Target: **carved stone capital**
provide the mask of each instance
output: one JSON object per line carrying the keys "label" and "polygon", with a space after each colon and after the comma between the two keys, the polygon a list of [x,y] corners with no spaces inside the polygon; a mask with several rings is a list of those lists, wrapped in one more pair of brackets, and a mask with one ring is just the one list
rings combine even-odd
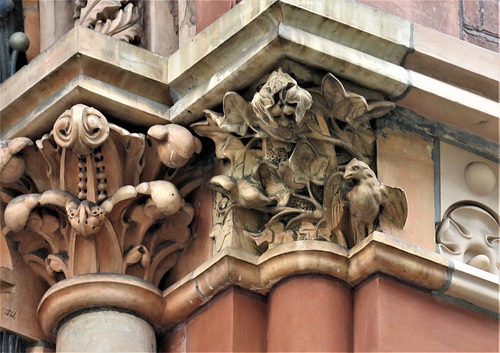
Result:
{"label": "carved stone capital", "polygon": [[370,168],[375,165],[374,148],[375,136],[369,125],[370,119],[377,118],[394,109],[394,103],[385,101],[369,102],[361,95],[346,91],[340,81],[331,74],[325,75],[320,87],[306,89],[299,87],[297,81],[280,70],[272,73],[250,102],[235,92],[226,92],[222,102],[223,113],[205,111],[207,121],[191,125],[196,133],[212,139],[216,145],[216,157],[222,161],[222,174],[212,178],[209,183],[218,193],[216,200],[214,226],[212,230],[216,252],[228,246],[261,252],[285,242],[312,239],[330,241],[351,247],[377,229],[378,217],[386,217],[399,228],[404,227],[407,211],[405,191],[382,184]]}
{"label": "carved stone capital", "polygon": [[[80,104],[64,112],[56,121],[53,130],[34,143],[24,137],[2,142],[0,173],[7,177],[1,181],[1,201],[5,206],[1,214],[2,231],[8,242],[18,243],[18,252],[50,286],[63,279],[82,274],[103,272],[133,275],[157,285],[165,273],[174,265],[190,234],[189,226],[194,214],[193,207],[184,201],[184,196],[196,187],[182,172],[177,178],[177,169],[187,166],[192,155],[201,151],[201,143],[185,128],[177,125],[153,126],[147,135],[131,133],[109,122],[97,109]],[[176,185],[177,181],[191,185],[180,192]]]}

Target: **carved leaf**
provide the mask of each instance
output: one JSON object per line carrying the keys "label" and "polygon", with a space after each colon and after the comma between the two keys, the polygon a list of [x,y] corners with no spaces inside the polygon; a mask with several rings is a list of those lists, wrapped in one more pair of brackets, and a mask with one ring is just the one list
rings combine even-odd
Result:
{"label": "carved leaf", "polygon": [[126,273],[128,267],[134,264],[139,263],[144,270],[143,279],[147,279],[150,262],[150,257],[148,249],[142,245],[136,245],[127,252],[124,256],[122,268],[122,273]]}
{"label": "carved leaf", "polygon": [[87,0],[87,5],[80,10],[80,17],[79,24],[85,27],[90,27],[95,25],[98,20],[105,20],[113,17],[117,10],[121,8],[121,0]]}
{"label": "carved leaf", "polygon": [[140,18],[139,9],[129,2],[123,10],[119,10],[115,18],[111,19],[108,17],[104,20],[98,20],[95,25],[94,29],[98,32],[108,35],[117,39],[129,42],[136,40],[140,42],[143,36],[143,31],[142,27],[138,22]]}
{"label": "carved leaf", "polygon": [[324,182],[326,177],[326,171],[329,165],[329,160],[327,157],[319,155],[312,146],[306,143],[299,143],[296,147],[290,158],[290,163],[294,166],[296,170],[304,174],[308,179],[321,186]]}
{"label": "carved leaf", "polygon": [[289,160],[289,161],[279,164],[279,174],[287,186],[296,190],[301,189],[306,186],[308,180],[316,184],[321,185],[325,182],[326,176],[326,172],[329,166],[329,158],[318,154],[312,146],[306,143],[299,143],[295,148]]}
{"label": "carved leaf", "polygon": [[224,131],[230,133],[234,133],[240,136],[245,136],[248,130],[248,126],[253,124],[256,119],[255,114],[250,104],[241,97],[241,96],[234,92],[227,92],[223,99],[223,104],[224,116],[208,110],[205,111],[207,118],[212,119],[219,128]]}
{"label": "carved leaf", "polygon": [[368,110],[366,114],[370,119],[374,118],[378,118],[388,113],[395,108],[395,103],[391,102],[383,101],[378,101],[380,102],[376,102],[370,103],[368,105]]}
{"label": "carved leaf", "polygon": [[67,278],[68,274],[68,268],[64,260],[63,256],[59,255],[49,254],[45,260],[45,261],[50,274],[51,270],[53,272],[63,272]]}
{"label": "carved leaf", "polygon": [[387,113],[395,107],[394,103],[385,101],[368,104],[364,97],[355,93],[346,91],[340,81],[331,74],[327,74],[322,82],[322,92],[326,100],[333,117],[349,124],[353,126],[357,126],[370,120],[370,119],[377,118]]}
{"label": "carved leaf", "polygon": [[287,91],[285,100],[287,104],[286,109],[287,106],[291,107],[295,107],[295,120],[298,125],[300,125],[305,115],[307,110],[311,107],[312,103],[312,98],[309,92],[297,86],[294,86]]}
{"label": "carved leaf", "polygon": [[31,212],[39,203],[40,198],[41,194],[29,194],[17,197],[10,202],[5,209],[4,218],[5,223],[8,228],[13,231],[20,231],[25,227]]}
{"label": "carved leaf", "polygon": [[291,192],[289,188],[284,184],[282,179],[279,175],[278,168],[270,163],[264,163],[259,166],[258,170],[258,174],[262,184],[264,185],[265,192],[271,200],[275,200],[278,206],[285,206],[288,202],[291,196]]}
{"label": "carved leaf", "polygon": [[245,160],[244,156],[247,151],[240,139],[224,131],[213,123],[210,119],[208,121],[194,124],[192,126],[193,130],[199,135],[211,138],[215,142],[216,150],[215,152],[218,159],[228,159],[231,163],[231,174],[234,176],[244,176],[244,170]]}
{"label": "carved leaf", "polygon": [[124,185],[137,185],[140,180],[140,176],[144,169],[145,163],[143,157],[146,144],[146,139],[143,134],[131,133],[124,129],[113,124],[109,124],[110,128],[110,136],[113,141],[122,165],[124,166],[122,179]]}

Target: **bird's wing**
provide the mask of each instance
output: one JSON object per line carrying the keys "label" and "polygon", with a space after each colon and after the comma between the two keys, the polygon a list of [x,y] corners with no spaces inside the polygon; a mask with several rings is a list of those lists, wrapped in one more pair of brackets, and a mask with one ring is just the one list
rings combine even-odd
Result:
{"label": "bird's wing", "polygon": [[335,229],[339,224],[342,218],[344,211],[345,203],[345,195],[343,195],[343,178],[342,173],[335,173],[328,179],[325,185],[324,198],[324,205],[326,210],[327,220],[330,229]]}
{"label": "bird's wing", "polygon": [[382,184],[380,190],[381,190],[382,202],[381,207],[382,205],[381,213],[391,221],[395,225],[399,228],[403,229],[407,218],[408,210],[408,206],[405,192],[401,188],[393,187]]}

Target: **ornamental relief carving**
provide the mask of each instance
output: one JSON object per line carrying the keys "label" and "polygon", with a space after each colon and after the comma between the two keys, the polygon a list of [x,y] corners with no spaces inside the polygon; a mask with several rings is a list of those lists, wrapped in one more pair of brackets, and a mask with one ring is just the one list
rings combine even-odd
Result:
{"label": "ornamental relief carving", "polygon": [[444,215],[442,220],[438,226],[436,236],[438,251],[448,258],[468,264],[496,275],[500,275],[500,235],[499,216],[495,211],[484,205],[475,201],[462,201],[454,204],[448,208]]}
{"label": "ornamental relief carving", "polygon": [[144,35],[143,31],[140,8],[135,5],[134,2],[127,0],[74,0],[74,15],[73,17],[78,25],[93,29],[98,32],[108,35],[114,38],[128,42],[141,43]]}
{"label": "ornamental relief carving", "polygon": [[187,167],[190,157],[201,150],[200,141],[185,128],[177,125],[152,126],[146,134],[132,133],[111,123],[96,109],[79,104],[62,114],[55,123],[52,131],[35,142],[24,137],[2,142],[0,170],[2,211],[0,215],[3,236],[12,244],[16,244],[17,250],[35,271],[51,285],[62,279],[80,274],[103,272],[128,274],[142,278],[157,285],[165,273],[174,265],[190,234],[189,226],[194,214],[193,207],[183,199],[196,185],[184,175],[177,177],[178,168]]}
{"label": "ornamental relief carving", "polygon": [[223,114],[206,110],[206,121],[191,125],[197,134],[210,138],[215,142],[216,156],[221,162],[221,174],[212,178],[208,184],[216,191],[214,223],[211,233],[217,252],[228,245],[261,252],[282,243],[306,239],[315,239],[331,241],[350,248],[376,229],[379,217],[385,217],[402,229],[407,215],[407,203],[404,191],[380,183],[372,169],[375,163],[374,150],[375,136],[369,125],[371,119],[380,117],[394,108],[394,104],[386,101],[368,102],[360,95],[346,91],[340,81],[331,74],[325,75],[320,88],[302,89],[293,78],[280,70],[270,75],[267,81],[249,102],[235,92],[227,92],[222,101]]}

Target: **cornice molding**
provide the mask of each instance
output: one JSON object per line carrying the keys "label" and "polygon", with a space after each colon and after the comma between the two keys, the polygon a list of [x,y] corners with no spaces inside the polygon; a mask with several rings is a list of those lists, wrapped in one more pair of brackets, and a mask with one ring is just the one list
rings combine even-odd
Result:
{"label": "cornice molding", "polygon": [[[80,26],[76,26],[57,42],[10,78],[0,85],[0,113],[2,120],[2,140],[27,135],[24,129],[28,128],[28,136],[32,138],[39,138],[44,129],[50,127],[56,117],[76,103],[83,103],[98,107],[105,114],[111,116],[115,115],[125,121],[133,119],[135,125],[148,126],[169,121],[168,113],[171,102],[166,83],[167,67],[167,59],[154,53]],[[29,127],[36,118],[38,130]]]}
{"label": "cornice molding", "polygon": [[78,311],[94,307],[109,306],[136,313],[146,318],[158,329],[165,330],[181,322],[216,295],[231,286],[237,286],[261,294],[268,294],[281,280],[300,275],[325,275],[339,280],[354,288],[374,274],[385,274],[423,289],[466,300],[471,303],[491,311],[498,312],[498,295],[499,283],[491,275],[462,264],[454,271],[447,259],[437,254],[376,231],[349,251],[340,245],[326,242],[308,240],[282,244],[259,256],[228,247],[162,292],[147,282],[132,276],[102,273],[75,276],[57,283],[46,292],[38,307],[38,321],[48,339],[53,340],[58,323],[67,316]]}
{"label": "cornice molding", "polygon": [[[439,292],[453,297],[464,298],[473,304],[498,313],[498,299],[499,283],[489,276],[473,276],[450,288],[450,284],[458,281],[461,274],[453,275],[453,267],[443,256],[379,232],[375,232],[348,251],[338,244],[309,240],[286,243],[269,250],[259,257],[240,250],[226,248],[192,272],[168,288],[163,293],[164,302],[163,327],[171,327],[184,319],[218,293],[232,285],[263,294],[269,293],[274,286],[282,280],[294,276],[307,274],[326,275],[344,282],[354,288],[374,274],[385,274],[426,290]],[[487,288],[487,292],[483,293],[483,288]],[[460,286],[459,291],[454,288]]]}
{"label": "cornice molding", "polygon": [[348,1],[332,2],[309,2],[302,4],[297,0],[265,1],[250,0],[240,4],[194,38],[192,42],[169,57],[169,85],[183,96],[171,109],[170,119],[181,124],[193,122],[202,116],[202,110],[219,105],[225,91],[240,89],[249,85],[255,77],[276,69],[285,58],[290,58],[308,66],[329,72],[363,86],[379,90],[392,98],[397,104],[411,109],[429,119],[449,124],[493,141],[497,141],[498,122],[499,54],[495,53],[427,28],[420,26],[360,3]]}
{"label": "cornice molding", "polygon": [[[134,123],[144,126],[154,124],[161,118],[185,125],[194,122],[203,116],[203,109],[212,108],[220,103],[225,92],[242,90],[270,71],[277,69],[284,59],[289,58],[311,67],[329,72],[392,97],[397,103],[429,119],[449,124],[493,141],[497,140],[498,120],[499,54],[495,53],[427,28],[420,26],[360,3],[347,0],[331,2],[308,2],[304,4],[296,0],[250,0],[239,4],[198,35],[189,43],[167,58],[109,37],[78,25],[46,51],[0,86],[2,97],[0,108],[4,138],[17,137],[23,127],[39,115],[29,113],[50,100],[64,101],[65,97],[58,92],[77,76],[84,75],[111,86],[111,90],[120,89],[140,103],[158,102],[161,112],[153,118],[148,114],[141,115]],[[104,114],[127,108],[99,92],[88,99],[87,104],[96,106],[98,101],[106,101],[110,111],[102,110]],[[71,104],[65,104],[56,115],[69,108]],[[170,96],[170,92],[175,92],[174,105]],[[16,129],[5,130],[17,122]]]}

